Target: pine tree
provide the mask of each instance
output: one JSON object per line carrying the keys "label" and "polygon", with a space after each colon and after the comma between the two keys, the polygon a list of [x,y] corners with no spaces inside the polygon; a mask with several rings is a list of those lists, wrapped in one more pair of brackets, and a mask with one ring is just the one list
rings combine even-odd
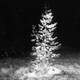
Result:
{"label": "pine tree", "polygon": [[44,62],[48,62],[50,58],[51,59],[55,57],[58,57],[60,55],[58,54],[53,53],[54,50],[58,49],[61,44],[60,44],[57,42],[54,41],[58,38],[56,37],[52,38],[54,37],[52,37],[54,33],[53,31],[57,28],[56,27],[57,23],[52,24],[52,21],[53,17],[51,11],[52,10],[46,10],[44,15],[43,13],[42,15],[42,19],[40,20],[41,24],[38,24],[38,26],[39,30],[37,32],[36,27],[37,26],[33,26],[33,33],[35,33],[31,35],[36,37],[34,38],[36,39],[32,39],[33,43],[35,41],[36,42],[36,46],[33,46],[32,49],[34,52],[33,51],[32,55],[36,55],[36,61],[38,62],[42,62],[40,61]]}
{"label": "pine tree", "polygon": [[48,78],[53,76],[54,74],[62,72],[60,70],[56,68],[51,64],[54,64],[50,62],[50,60],[54,60],[54,58],[59,56],[59,54],[55,54],[54,51],[60,47],[58,46],[62,45],[57,42],[54,41],[58,38],[56,37],[53,38],[54,31],[56,28],[57,23],[52,24],[52,21],[53,17],[51,11],[52,10],[45,10],[45,12],[46,13],[42,14],[42,19],[40,19],[41,24],[38,24],[38,27],[34,26],[33,27],[33,31],[32,29],[33,33],[32,35],[34,38],[30,41],[35,42],[35,44],[32,48],[32,51],[34,52],[30,53],[34,56],[36,56],[36,59],[33,61],[31,61],[31,66],[28,68],[22,67],[15,72],[15,74],[20,78],[18,79],[23,80],[27,78],[29,80],[29,79],[32,80],[35,78],[35,79],[38,78],[40,80],[44,80],[42,79],[47,80],[48,80]]}
{"label": "pine tree", "polygon": [[39,75],[42,74],[42,76],[45,72],[48,73],[48,71],[52,71],[53,68],[51,67],[52,63],[50,63],[50,60],[54,60],[55,57],[59,57],[59,54],[55,54],[54,51],[60,47],[58,46],[62,45],[57,42],[54,41],[58,38],[56,37],[53,38],[53,36],[54,32],[53,32],[56,28],[57,23],[55,22],[53,25],[52,22],[53,17],[51,11],[52,10],[45,10],[45,12],[46,13],[42,14],[42,19],[40,19],[41,24],[38,24],[38,28],[35,27],[37,26],[33,26],[33,32],[32,36],[36,37],[34,38],[30,41],[35,42],[35,46],[32,47],[33,53],[31,54],[36,56],[36,58],[33,62],[32,60],[32,63],[35,69],[33,70],[40,73],[38,73]]}

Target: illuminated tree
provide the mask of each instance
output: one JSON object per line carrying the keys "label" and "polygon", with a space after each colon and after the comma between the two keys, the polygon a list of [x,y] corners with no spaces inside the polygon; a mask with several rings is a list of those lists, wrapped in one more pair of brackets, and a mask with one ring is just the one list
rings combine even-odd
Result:
{"label": "illuminated tree", "polygon": [[57,23],[52,24],[52,20],[53,16],[52,15],[51,10],[46,10],[44,15],[43,13],[42,15],[42,19],[40,20],[41,24],[38,24],[38,29],[39,29],[37,32],[36,27],[37,26],[33,26],[33,33],[35,33],[31,35],[36,37],[34,38],[36,39],[32,39],[32,41],[36,43],[36,46],[33,46],[32,49],[34,52],[33,51],[32,55],[36,55],[36,59],[35,62],[37,62],[40,63],[38,62],[48,63],[49,59],[51,59],[55,57],[58,57],[59,55],[60,54],[56,54],[55,55],[54,50],[58,49],[61,44],[60,44],[57,42],[54,41],[58,38],[56,37],[52,38],[54,37],[52,37],[54,33],[53,31],[57,28],[56,27]]}
{"label": "illuminated tree", "polygon": [[35,37],[30,41],[35,42],[35,44],[32,48],[32,51],[34,52],[30,53],[34,56],[36,56],[36,59],[33,61],[31,61],[31,66],[29,68],[23,67],[17,70],[15,73],[19,78],[21,80],[27,79],[29,78],[31,80],[36,80],[36,78],[40,80],[49,80],[48,78],[52,76],[54,74],[60,73],[62,71],[56,68],[52,65],[54,63],[50,62],[50,60],[54,60],[55,57],[59,57],[59,54],[55,54],[54,51],[60,47],[58,46],[62,45],[57,42],[54,41],[58,38],[56,37],[53,38],[54,31],[56,28],[57,23],[52,24],[52,20],[53,16],[52,15],[51,10],[46,10],[44,14],[42,14],[42,19],[40,19],[40,22],[42,23],[38,24],[38,27],[34,26],[33,27],[32,32],[33,30],[33,34],[30,35],[33,37]]}
{"label": "illuminated tree", "polygon": [[44,15],[43,13],[42,15],[42,19],[40,19],[40,23],[42,24],[38,24],[38,28],[35,26],[33,26],[33,32],[32,36],[36,37],[34,38],[30,41],[35,42],[35,46],[32,47],[33,52],[32,55],[34,56],[35,54],[36,58],[33,62],[32,60],[32,64],[34,68],[34,71],[36,74],[40,74],[38,76],[42,75],[41,76],[45,73],[45,76],[47,74],[48,76],[50,72],[51,74],[55,73],[53,69],[55,68],[53,67],[51,62],[49,61],[54,60],[55,57],[59,57],[59,54],[55,54],[54,51],[60,47],[58,46],[62,45],[57,42],[54,41],[58,38],[57,37],[53,37],[54,31],[56,28],[57,23],[55,22],[53,25],[52,22],[53,17],[51,11],[52,10],[46,10]]}

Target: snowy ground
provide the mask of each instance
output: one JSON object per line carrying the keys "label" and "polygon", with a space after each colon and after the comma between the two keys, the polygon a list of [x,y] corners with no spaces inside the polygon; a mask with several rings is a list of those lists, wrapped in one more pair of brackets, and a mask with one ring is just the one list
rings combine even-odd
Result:
{"label": "snowy ground", "polygon": [[[62,56],[61,56],[53,61],[52,64],[53,62],[53,66],[61,70],[62,72],[59,74],[55,74],[53,77],[45,79],[45,78],[42,80],[80,80],[80,56],[79,52],[71,51],[73,52],[69,51],[71,52],[67,51],[64,51],[64,49],[61,53],[64,55]],[[0,65],[0,80],[5,80],[3,79],[8,78],[8,80],[12,80],[13,76],[14,76],[14,72],[17,70],[21,69],[23,66],[28,67],[30,66],[30,64],[29,60],[18,59],[14,60],[12,59],[8,59],[10,60],[6,60],[0,61],[1,62]],[[9,72],[6,74],[4,73],[4,69],[2,73],[1,69],[3,68],[8,68]],[[26,76],[24,80],[27,80],[28,79]],[[10,68],[10,65],[12,65],[12,68]],[[29,80],[33,80],[32,78]],[[34,78],[34,80],[37,80],[35,78]],[[23,72],[25,69],[24,67]]]}
{"label": "snowy ground", "polygon": [[[79,78],[80,79],[79,75],[80,77],[80,63],[79,65],[80,59],[72,58],[68,58],[70,59],[58,59],[53,62],[53,66],[63,71],[61,72],[63,73],[58,74],[54,74],[56,75],[51,78],[54,78],[56,80],[62,80],[62,78],[65,78],[63,80],[68,80],[66,78],[71,79],[69,80],[74,80],[73,77],[75,78]],[[21,62],[23,64],[18,63],[18,65],[17,63],[15,67],[12,67],[16,69],[14,70],[17,70],[22,67],[25,66],[27,67],[27,64],[29,63]],[[2,74],[4,78],[6,76],[1,73],[1,76]],[[11,72],[8,73],[8,74],[9,75]],[[26,77],[25,80],[27,79]],[[74,79],[77,80],[79,79]],[[24,70],[25,70],[25,69],[24,68]],[[1,71],[1,70],[0,69],[0,71]],[[11,69],[11,71],[12,71],[12,70]],[[21,73],[21,72],[20,71],[20,73]],[[8,76],[8,78],[9,78],[9,77]],[[70,77],[71,78],[69,78],[69,77]],[[49,79],[50,79],[50,78],[49,77]],[[2,80],[2,79],[1,78],[1,80]],[[32,79],[31,78],[31,80],[32,80]]]}

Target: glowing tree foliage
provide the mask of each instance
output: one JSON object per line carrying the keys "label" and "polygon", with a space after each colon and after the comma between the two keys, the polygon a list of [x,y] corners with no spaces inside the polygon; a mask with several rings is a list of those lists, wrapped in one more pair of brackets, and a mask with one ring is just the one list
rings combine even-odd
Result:
{"label": "glowing tree foliage", "polygon": [[38,24],[38,28],[35,26],[33,26],[33,32],[32,36],[36,38],[34,38],[30,41],[35,42],[35,46],[32,47],[32,51],[34,52],[30,53],[34,56],[35,54],[36,58],[34,61],[31,61],[31,66],[29,67],[22,67],[15,72],[16,76],[19,77],[20,80],[25,80],[23,79],[28,80],[26,79],[31,80],[38,80],[36,79],[43,80],[49,80],[49,76],[50,77],[54,74],[60,73],[62,71],[56,68],[51,64],[54,64],[50,62],[50,60],[54,60],[54,58],[59,56],[59,54],[55,54],[54,51],[60,47],[58,46],[62,45],[57,42],[54,41],[58,38],[56,37],[53,38],[54,31],[56,28],[57,23],[52,24],[52,20],[53,16],[52,15],[51,10],[46,10],[44,15],[43,13],[42,15],[42,19],[40,20],[41,24]]}
{"label": "glowing tree foliage", "polygon": [[54,32],[53,32],[56,28],[57,23],[52,24],[52,21],[53,17],[51,11],[52,10],[46,10],[44,15],[43,13],[42,15],[42,19],[40,19],[41,24],[38,24],[38,31],[36,27],[37,26],[33,26],[33,32],[32,36],[36,37],[30,41],[37,43],[36,44],[36,45],[32,47],[33,53],[31,54],[36,56],[36,60],[32,61],[32,64],[34,68],[34,72],[37,74],[40,74],[37,76],[42,76],[45,72],[45,75],[49,75],[50,73],[53,74],[54,72],[53,73],[54,69],[53,71],[54,67],[53,68],[52,63],[50,63],[50,60],[54,60],[54,57],[58,57],[59,55],[60,54],[55,54],[54,51],[60,47],[58,46],[62,45],[57,42],[54,41],[58,38],[56,37],[53,38],[53,36]]}
{"label": "glowing tree foliage", "polygon": [[33,26],[33,33],[35,33],[31,35],[36,37],[34,38],[36,39],[32,39],[33,43],[35,41],[36,42],[36,46],[33,46],[33,49],[34,53],[33,51],[32,55],[36,55],[37,56],[35,61],[38,62],[48,63],[49,59],[51,59],[55,57],[58,57],[60,55],[58,54],[53,53],[54,50],[58,49],[61,44],[60,44],[57,42],[54,41],[58,38],[56,37],[52,38],[54,37],[52,37],[54,33],[53,31],[57,28],[56,27],[57,23],[52,24],[52,21],[53,17],[51,11],[52,10],[46,10],[44,15],[43,13],[42,15],[42,19],[40,20],[41,24],[38,24],[38,26],[39,30],[37,32],[36,27],[37,26]]}

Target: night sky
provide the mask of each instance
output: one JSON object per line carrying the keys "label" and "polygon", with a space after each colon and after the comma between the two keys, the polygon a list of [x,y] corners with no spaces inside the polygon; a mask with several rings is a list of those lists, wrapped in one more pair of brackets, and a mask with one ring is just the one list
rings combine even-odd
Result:
{"label": "night sky", "polygon": [[[40,23],[41,15],[44,11],[44,10],[46,3],[51,10],[52,8],[53,17],[54,15],[53,22],[58,22],[57,27],[55,31],[55,35],[58,37],[57,41],[62,44],[61,48],[62,54],[64,54],[63,49],[66,49],[68,53],[69,51],[67,50],[70,50],[75,53],[70,53],[73,54],[79,54],[80,50],[80,18],[80,2],[77,1],[79,0],[44,0],[46,1],[38,0],[8,0],[4,0],[0,1],[0,56],[1,58],[10,57],[15,58],[20,57],[24,57],[24,56],[29,58],[30,56],[31,49],[32,45],[30,39],[31,41],[32,25],[36,25]],[[66,52],[65,54],[67,54]]]}

